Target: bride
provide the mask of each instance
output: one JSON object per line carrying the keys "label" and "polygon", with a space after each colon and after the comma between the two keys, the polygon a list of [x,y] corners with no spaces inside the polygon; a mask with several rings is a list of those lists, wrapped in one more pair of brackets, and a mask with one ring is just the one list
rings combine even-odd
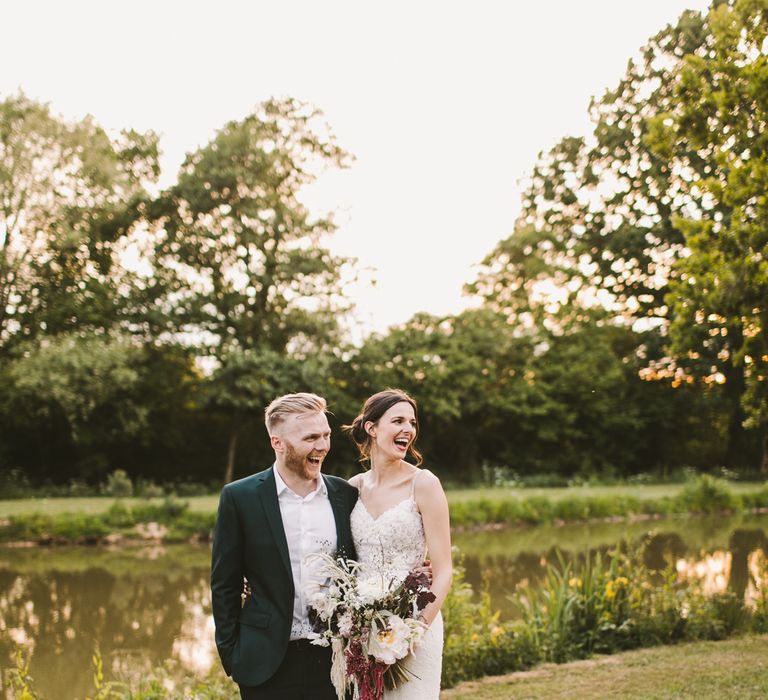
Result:
{"label": "bride", "polygon": [[[423,459],[414,446],[418,431],[416,402],[402,390],[388,389],[370,397],[364,404],[361,412],[346,429],[358,447],[362,462],[369,462],[370,469],[351,478],[349,482],[359,490],[359,498],[350,517],[353,538],[359,563],[390,577],[403,580],[408,572],[420,566],[427,551],[432,567],[432,592],[437,598],[418,615],[429,629],[405,664],[411,675],[409,681],[398,688],[384,693],[387,700],[421,700],[439,697],[443,646],[443,625],[440,610],[451,585],[452,569],[448,506],[440,481],[431,471],[419,468]],[[415,464],[404,460],[409,453]]]}

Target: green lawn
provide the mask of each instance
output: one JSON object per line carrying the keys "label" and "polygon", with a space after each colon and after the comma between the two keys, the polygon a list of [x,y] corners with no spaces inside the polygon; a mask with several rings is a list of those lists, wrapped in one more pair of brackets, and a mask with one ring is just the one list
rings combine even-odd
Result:
{"label": "green lawn", "polygon": [[[0,518],[23,514],[40,513],[51,515],[75,512],[94,514],[105,512],[117,500],[109,497],[79,497],[77,498],[50,498],[34,499],[0,500]],[[189,502],[191,511],[208,512],[215,511],[218,503],[218,495],[205,496],[185,497],[178,500]],[[162,499],[158,498],[148,499],[126,498],[119,500],[129,507],[134,504],[161,503]]]}
{"label": "green lawn", "polygon": [[653,648],[560,665],[546,664],[529,671],[464,683],[441,693],[441,700],[483,700],[534,699],[581,700],[624,699],[641,700],[662,699],[720,700],[724,698],[744,700],[768,698],[768,636],[754,636],[718,642],[703,642]]}
{"label": "green lawn", "polygon": [[[630,496],[642,499],[659,498],[665,496],[673,496],[679,493],[685,486],[680,484],[585,486],[550,488],[477,488],[449,490],[447,493],[449,501],[457,501],[477,500],[483,498],[491,500],[501,500],[513,497],[521,499],[536,496],[543,496],[553,500],[559,500],[568,497],[598,497],[619,495],[624,496]],[[764,482],[728,482],[728,488],[736,494],[756,491],[763,487]]]}
{"label": "green lawn", "polygon": [[[599,486],[560,488],[480,488],[452,489],[447,492],[449,502],[456,502],[481,499],[498,500],[529,498],[533,496],[543,496],[555,501],[567,497],[583,497],[621,495],[643,498],[658,498],[664,496],[674,496],[683,488],[683,484],[665,484],[663,485],[633,485]],[[92,514],[106,511],[114,502],[114,498],[102,497],[88,497],[86,498],[64,498],[0,500],[0,518],[36,512],[54,515],[65,512],[80,512]],[[180,500],[189,501],[191,511],[210,512],[217,510],[218,495],[203,496],[185,497]],[[757,482],[729,483],[729,488],[735,493],[753,492],[760,489],[764,484]],[[146,499],[122,499],[125,504],[129,506],[134,503],[146,503]],[[155,502],[159,502],[163,499],[150,499]]]}

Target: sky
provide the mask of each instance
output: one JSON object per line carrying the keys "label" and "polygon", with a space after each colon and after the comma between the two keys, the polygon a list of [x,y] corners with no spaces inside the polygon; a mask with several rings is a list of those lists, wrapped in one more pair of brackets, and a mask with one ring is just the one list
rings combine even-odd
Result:
{"label": "sky", "polygon": [[319,214],[334,210],[339,229],[327,243],[335,253],[356,258],[360,280],[347,289],[356,305],[351,334],[359,338],[408,320],[417,311],[451,315],[473,303],[461,289],[476,276],[478,263],[513,231],[523,185],[539,154],[565,136],[588,134],[588,101],[616,84],[644,42],[687,9],[706,11],[709,0],[552,0],[536,3],[503,0],[340,2],[335,0],[211,2],[165,0],[59,1],[12,0],[3,7],[3,39],[0,43],[0,100],[21,89],[29,96],[50,104],[53,112],[73,120],[91,114],[105,129],[151,129],[161,134],[163,185],[172,184],[186,153],[206,144],[227,121],[244,118],[257,103],[272,96],[291,96],[320,108],[341,146],[356,157],[350,170],[326,173],[305,195],[306,203]]}

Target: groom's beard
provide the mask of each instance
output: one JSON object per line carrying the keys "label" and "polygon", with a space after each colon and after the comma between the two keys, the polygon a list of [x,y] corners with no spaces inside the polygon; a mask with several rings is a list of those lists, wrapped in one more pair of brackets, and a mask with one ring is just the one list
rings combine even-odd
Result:
{"label": "groom's beard", "polygon": [[[319,468],[316,472],[315,468],[310,465],[307,460],[308,455],[302,456],[288,443],[286,443],[285,464],[286,468],[300,478],[306,480],[315,480],[319,475]],[[317,455],[323,460],[325,455]]]}

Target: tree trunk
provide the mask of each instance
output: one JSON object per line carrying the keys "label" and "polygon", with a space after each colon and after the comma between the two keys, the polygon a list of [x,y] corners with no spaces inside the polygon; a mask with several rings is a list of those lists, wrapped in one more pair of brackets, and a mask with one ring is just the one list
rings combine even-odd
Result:
{"label": "tree trunk", "polygon": [[224,479],[225,484],[230,483],[234,477],[234,467],[239,435],[239,426],[235,425],[231,429],[230,433],[226,467]]}
{"label": "tree trunk", "polygon": [[768,477],[768,425],[763,427],[762,452],[761,469],[762,473]]}

